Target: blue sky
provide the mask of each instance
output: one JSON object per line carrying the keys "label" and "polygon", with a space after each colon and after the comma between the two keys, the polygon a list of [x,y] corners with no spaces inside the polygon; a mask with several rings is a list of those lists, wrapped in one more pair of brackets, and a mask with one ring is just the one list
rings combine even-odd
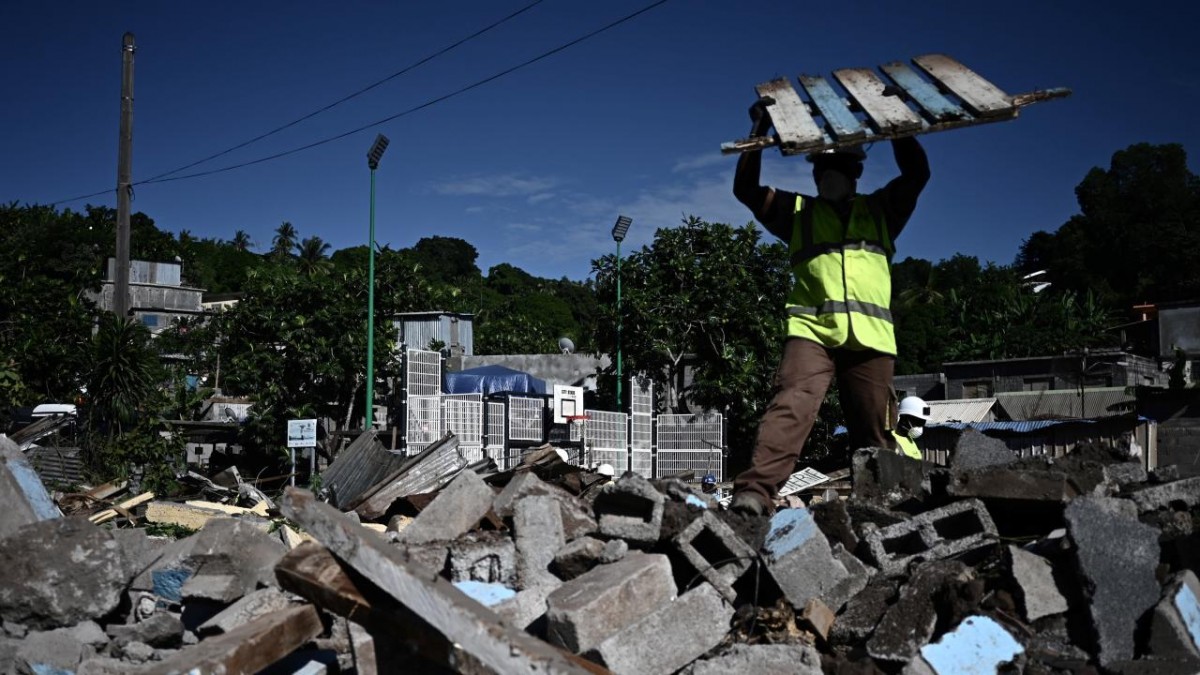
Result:
{"label": "blue sky", "polygon": [[[777,77],[828,73],[841,67],[869,67],[934,51],[952,55],[1012,94],[1061,85],[1075,90],[1070,98],[1031,106],[1018,120],[924,136],[934,175],[899,245],[899,255],[939,259],[960,253],[1009,264],[1023,239],[1038,229],[1055,229],[1077,210],[1073,189],[1092,166],[1107,167],[1113,152],[1136,142],[1182,142],[1196,171],[1200,139],[1193,113],[1200,108],[1196,3],[1022,2],[991,4],[669,0],[626,23],[490,83],[365,131],[287,157],[211,176],[139,186],[134,204],[166,230],[227,239],[243,228],[263,250],[281,221],[292,221],[302,237],[318,235],[338,249],[367,239],[369,178],[364,154],[379,131],[392,140],[377,175],[377,240],[399,248],[431,235],[461,237],[479,249],[481,269],[506,261],[539,276],[586,278],[592,259],[615,250],[609,232],[618,213],[635,219],[623,251],[651,242],[655,228],[676,226],[684,214],[740,225],[751,218],[729,192],[735,158],[719,154],[720,143],[744,136],[755,84]],[[136,35],[134,178],[141,180],[205,157],[282,125],[400,70],[529,4],[534,0],[447,0],[443,2],[5,2],[0,10],[0,65],[8,94],[0,112],[0,201],[46,203],[115,186],[122,33]],[[281,133],[182,173],[219,168],[312,143],[399,113],[505,70],[647,6],[655,0],[545,0],[509,22],[353,100]],[[768,151],[763,180],[781,187],[812,191],[807,162]],[[896,173],[889,147],[874,146],[861,189],[874,189]],[[116,203],[111,193],[62,206]]]}

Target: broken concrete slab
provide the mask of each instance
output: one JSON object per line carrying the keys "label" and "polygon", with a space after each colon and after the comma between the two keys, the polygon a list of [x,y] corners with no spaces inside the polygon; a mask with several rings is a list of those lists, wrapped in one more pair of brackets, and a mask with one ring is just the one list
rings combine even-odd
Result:
{"label": "broken concrete slab", "polygon": [[946,489],[950,496],[960,498],[975,498],[1063,504],[1080,495],[1080,491],[1070,475],[1066,472],[1050,468],[1039,470],[1025,468],[993,467],[954,472]]}
{"label": "broken concrete slab", "polygon": [[30,632],[20,642],[15,654],[15,661],[24,667],[22,671],[38,674],[72,673],[81,662],[94,656],[96,651],[91,647],[79,641],[69,629],[61,628],[55,630]]}
{"label": "broken concrete slab", "polygon": [[673,673],[715,647],[728,633],[734,609],[713,586],[705,583],[690,590],[600,643],[593,651],[602,663],[617,675],[667,675]]}
{"label": "broken concrete slab", "polygon": [[1059,590],[1054,578],[1052,564],[1044,558],[1014,546],[1007,546],[1010,570],[1017,585],[1026,620],[1032,622],[1047,616],[1064,613],[1068,610],[1068,602]]}
{"label": "broken concrete slab", "polygon": [[450,580],[454,582],[470,581],[493,584],[513,585],[517,578],[517,549],[512,539],[504,533],[494,532],[479,532],[465,535],[452,543],[449,549],[449,566]]}
{"label": "broken concrete slab", "polygon": [[630,553],[619,562],[600,566],[564,584],[547,597],[547,634],[550,642],[580,654],[596,646],[606,639],[658,609],[661,605],[674,599],[676,594],[670,562],[664,554]]}
{"label": "broken concrete slab", "polygon": [[493,502],[493,509],[498,516],[508,518],[512,516],[514,504],[521,498],[527,496],[541,496],[552,497],[559,505],[561,510],[564,534],[568,541],[597,532],[598,524],[583,501],[558,486],[544,482],[530,470],[518,471]]}
{"label": "broken concrete slab", "polygon": [[1019,458],[1002,440],[994,438],[974,429],[967,429],[962,432],[951,455],[949,467],[952,473],[956,473],[1011,464]]}
{"label": "broken concrete slab", "polygon": [[809,599],[816,597],[833,606],[829,593],[850,575],[844,565],[834,557],[829,544],[807,508],[781,509],[772,517],[762,552],[768,570],[789,602],[796,608],[803,608]]}
{"label": "broken concrete slab", "polygon": [[1185,509],[1189,509],[1200,505],[1200,475],[1148,487],[1131,492],[1128,496],[1137,506],[1141,513],[1162,509],[1173,508],[1177,505]]}
{"label": "broken concrete slab", "polygon": [[1191,570],[1185,570],[1173,576],[1163,588],[1162,598],[1155,607],[1153,615],[1148,643],[1149,652],[1155,657],[1170,658],[1200,659],[1200,582]]}
{"label": "broken concrete slab", "polygon": [[158,611],[145,619],[132,624],[117,624],[109,625],[106,629],[107,634],[113,638],[113,643],[124,644],[131,642],[138,642],[146,644],[152,647],[167,648],[173,648],[181,645],[185,627],[179,616],[167,611]]}
{"label": "broken concrete slab", "polygon": [[501,672],[538,670],[577,673],[583,672],[583,667],[563,653],[527,634],[501,622],[496,615],[472,600],[446,580],[436,577],[429,579],[413,574],[406,565],[398,551],[379,536],[347,522],[334,508],[318,501],[310,492],[290,487],[285,490],[281,506],[285,515],[300,524],[341,560],[428,624],[464,652],[486,666]]}
{"label": "broken concrete slab", "polygon": [[922,564],[902,588],[898,599],[885,613],[866,644],[868,654],[876,660],[907,663],[931,640],[939,615],[933,601],[935,596],[944,589],[952,589],[971,580],[972,574],[967,566],[957,560],[940,560]]}
{"label": "broken concrete slab", "polygon": [[276,588],[263,588],[248,594],[197,627],[196,631],[197,635],[206,636],[221,633],[227,633],[263,615],[284,610],[292,604],[288,596]]}
{"label": "broken concrete slab", "polygon": [[518,557],[517,566],[520,587],[524,589],[546,584],[556,584],[557,580],[549,570],[556,554],[565,544],[561,513],[558,503],[550,496],[523,496],[514,504],[513,526]]}
{"label": "broken concrete slab", "polygon": [[1150,479],[1148,473],[1140,460],[1103,465],[1104,480],[1119,489],[1146,482]]}
{"label": "broken concrete slab", "polygon": [[468,531],[486,515],[495,496],[493,490],[474,471],[463,471],[443,489],[431,503],[400,534],[400,541],[410,544],[417,544],[455,539]]}
{"label": "broken concrete slab", "polygon": [[18,446],[5,435],[0,434],[0,539],[14,533],[23,526],[61,517],[61,513],[47,491],[35,470]]}
{"label": "broken concrete slab", "polygon": [[495,613],[511,625],[523,630],[528,630],[546,614],[548,596],[562,585],[560,581],[557,585],[544,584],[519,591],[511,598],[505,599],[491,607]]}
{"label": "broken concrete slab", "polygon": [[606,542],[590,537],[583,537],[566,544],[555,553],[553,564],[553,570],[562,580],[570,580],[587,572],[598,564],[605,550]]}
{"label": "broken concrete slab", "polygon": [[138,571],[139,560],[130,560],[110,532],[92,524],[86,518],[72,517],[32,523],[21,528],[9,536],[0,547],[0,566],[5,572],[0,578],[0,619],[21,623],[30,628],[45,629],[63,627],[105,616],[120,604],[124,591]]}
{"label": "broken concrete slab", "polygon": [[826,603],[831,607],[842,607],[865,588],[876,573],[875,569],[867,565],[840,544],[835,544],[832,549],[833,556],[847,570],[847,576],[833,586],[826,594]]}
{"label": "broken concrete slab", "polygon": [[261,585],[276,586],[273,568],[286,551],[286,547],[278,540],[244,519],[223,517],[210,520],[195,536],[173,569],[195,571],[184,579],[179,594],[184,598],[196,598],[228,603],[235,601]]}
{"label": "broken concrete slab", "polygon": [[1076,546],[1075,555],[1080,574],[1086,581],[1085,590],[1096,641],[1096,652],[1101,664],[1132,659],[1135,655],[1134,630],[1141,615],[1159,601],[1160,588],[1155,575],[1160,553],[1157,529],[1141,524],[1130,512],[1131,504],[1124,500],[1091,496],[1078,498],[1068,505],[1064,513],[1070,535]]}
{"label": "broken concrete slab", "polygon": [[886,503],[894,503],[912,497],[920,497],[924,492],[925,474],[924,463],[888,449],[874,448],[863,448],[855,451],[852,460],[852,494],[855,499],[863,501],[876,501]]}
{"label": "broken concrete slab", "polygon": [[907,521],[866,533],[865,539],[869,552],[884,574],[902,574],[910,563],[919,560],[933,560],[956,556],[985,547],[993,545],[997,537],[997,530],[984,504],[976,499],[968,499],[920,514]]}
{"label": "broken concrete slab", "polygon": [[996,621],[986,616],[972,616],[967,618],[955,628],[941,637],[937,642],[923,646],[920,650],[920,655],[905,672],[914,675],[960,675],[970,673],[996,673],[1000,665],[1011,661],[1025,650],[1020,643]]}
{"label": "broken concrete slab", "polygon": [[628,473],[617,480],[602,487],[596,497],[593,506],[598,517],[599,531],[602,536],[623,539],[628,543],[652,545],[657,542],[660,536],[665,498],[649,481],[637,474]]}
{"label": "broken concrete slab", "polygon": [[744,674],[765,675],[822,675],[821,658],[820,654],[814,646],[805,644],[735,644],[727,652],[709,659],[696,661],[690,669],[690,675],[721,675]]}
{"label": "broken concrete slab", "polygon": [[733,586],[751,566],[757,557],[755,551],[725,523],[711,511],[705,511],[700,517],[695,519],[676,536],[673,543],[697,572],[716,588],[727,601],[733,602],[736,596]]}
{"label": "broken concrete slab", "polygon": [[260,617],[227,633],[210,638],[176,653],[170,658],[154,664],[143,671],[143,675],[171,675],[181,672],[257,672],[279,660],[321,633],[323,628],[319,615],[313,605],[301,605]]}

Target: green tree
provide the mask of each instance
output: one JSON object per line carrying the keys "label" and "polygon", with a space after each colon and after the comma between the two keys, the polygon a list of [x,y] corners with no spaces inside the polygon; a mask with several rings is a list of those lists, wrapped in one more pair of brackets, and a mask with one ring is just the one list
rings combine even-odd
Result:
{"label": "green tree", "polygon": [[297,247],[299,270],[304,274],[311,275],[324,273],[332,267],[327,255],[331,247],[318,236],[314,236],[304,239]]}
{"label": "green tree", "polygon": [[234,249],[241,252],[249,251],[252,246],[252,242],[248,233],[240,229],[235,232],[234,238],[230,242]]}
{"label": "green tree", "polygon": [[162,375],[158,365],[158,356],[150,344],[150,335],[145,327],[130,320],[109,316],[102,320],[93,341],[92,361],[94,365],[88,382],[87,391],[94,429],[102,430],[111,438],[133,428],[137,421],[139,412],[155,392]]}
{"label": "green tree", "polygon": [[478,253],[474,246],[459,238],[433,236],[421,238],[411,249],[415,261],[421,264],[431,281],[451,282],[474,279],[480,277],[480,271],[476,264]]}
{"label": "green tree", "polygon": [[276,229],[272,242],[272,246],[271,255],[278,258],[289,256],[295,247],[298,240],[298,234],[296,228],[289,222],[285,221]]}

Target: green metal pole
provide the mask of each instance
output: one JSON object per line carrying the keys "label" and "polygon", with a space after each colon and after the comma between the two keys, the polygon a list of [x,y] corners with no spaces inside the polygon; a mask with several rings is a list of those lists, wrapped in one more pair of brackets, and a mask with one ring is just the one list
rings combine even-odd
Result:
{"label": "green metal pole", "polygon": [[373,426],[374,374],[373,364],[374,358],[374,289],[375,267],[374,259],[375,237],[375,169],[371,169],[370,196],[370,223],[368,248],[369,250],[367,346],[365,424],[364,429],[369,429]]}
{"label": "green metal pole", "polygon": [[621,340],[623,317],[622,313],[621,290],[621,263],[620,240],[617,243],[617,290],[618,312],[617,345],[617,376],[616,397],[617,411],[622,411],[622,361]]}

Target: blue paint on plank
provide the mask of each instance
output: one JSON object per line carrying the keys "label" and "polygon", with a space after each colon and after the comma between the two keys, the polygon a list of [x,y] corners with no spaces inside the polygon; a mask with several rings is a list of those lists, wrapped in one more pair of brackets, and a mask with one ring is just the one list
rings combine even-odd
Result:
{"label": "blue paint on plank", "polygon": [[60,513],[36,472],[24,457],[7,461],[7,467],[15,479],[20,491],[38,519],[43,520],[58,518]]}
{"label": "blue paint on plank", "polygon": [[800,76],[800,82],[824,118],[834,136],[839,140],[851,140],[865,137],[866,129],[851,112],[841,97],[824,78],[811,76]]}
{"label": "blue paint on plank", "polygon": [[814,520],[807,508],[796,508],[777,511],[771,521],[769,531],[762,549],[772,563],[776,561],[805,544],[815,536],[819,534]]}
{"label": "blue paint on plank", "polygon": [[922,657],[938,675],[994,675],[999,664],[1011,660],[1024,649],[1010,634],[991,618],[982,616],[974,616],[966,619],[953,631],[943,636],[939,642],[922,647],[920,651]]}
{"label": "blue paint on plank", "polygon": [[492,607],[516,595],[516,591],[501,584],[480,582],[476,581],[462,581],[454,583],[454,586],[474,600],[487,607]]}
{"label": "blue paint on plank", "polygon": [[1195,647],[1200,648],[1200,602],[1190,586],[1184,583],[1176,595],[1174,603],[1190,635]]}
{"label": "blue paint on plank", "polygon": [[193,574],[193,570],[185,568],[170,568],[162,570],[156,570],[152,572],[152,589],[155,595],[170,601],[178,603],[182,601],[181,589],[184,584]]}
{"label": "blue paint on plank", "polygon": [[923,79],[911,68],[907,64],[896,62],[882,66],[882,70],[936,121],[945,121],[959,119],[971,119],[969,113],[946,98],[931,84]]}
{"label": "blue paint on plank", "polygon": [[75,671],[63,669],[44,663],[37,663],[30,666],[33,675],[75,675]]}

